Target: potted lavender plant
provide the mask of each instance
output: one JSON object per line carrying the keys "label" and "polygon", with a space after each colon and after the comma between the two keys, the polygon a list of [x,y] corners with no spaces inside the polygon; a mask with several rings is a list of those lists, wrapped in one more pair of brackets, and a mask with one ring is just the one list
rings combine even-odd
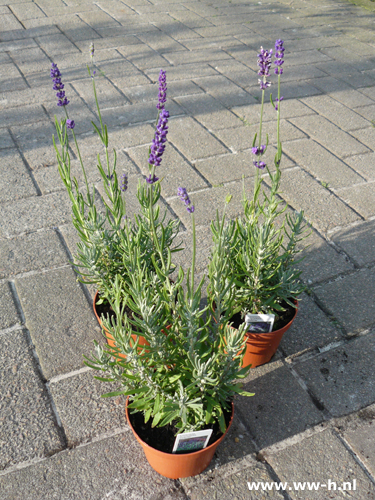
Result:
{"label": "potted lavender plant", "polygon": [[[132,222],[126,214],[126,204],[124,195],[128,187],[128,177],[125,172],[119,176],[116,170],[116,151],[113,150],[113,162],[110,161],[109,139],[107,127],[103,122],[97,97],[93,59],[94,49],[92,44],[90,50],[92,67],[87,69],[92,82],[99,121],[99,126],[93,122],[93,126],[104,147],[104,161],[98,153],[97,168],[104,187],[105,196],[99,195],[89,185],[75,130],[75,121],[69,117],[68,110],[69,102],[65,94],[60,72],[56,64],[52,64],[51,76],[58,100],[57,105],[64,109],[65,117],[59,121],[55,116],[55,121],[59,147],[53,137],[53,141],[57,156],[59,172],[71,200],[73,224],[80,238],[74,263],[81,282],[95,286],[97,290],[94,300],[94,311],[99,321],[101,314],[114,314],[110,305],[113,292],[113,284],[117,276],[121,276],[122,285],[127,291],[132,283],[131,278],[137,266],[137,258],[146,264],[153,287],[157,288],[174,270],[171,255],[181,249],[173,243],[179,231],[179,222],[175,220],[166,221],[166,210],[162,214],[158,203],[161,191],[160,182],[155,172],[161,162],[167,139],[169,113],[165,108],[167,88],[165,71],[161,70],[159,77],[159,98],[157,107],[156,130],[149,152],[149,176],[138,184],[137,195],[140,210]],[[79,185],[77,179],[71,175],[71,161],[69,149],[70,134],[72,136],[83,175],[84,185],[83,190]],[[108,342],[115,348],[114,341],[107,332]],[[128,313],[132,314],[131,310],[127,308]],[[140,345],[144,342],[140,337]],[[104,211],[98,207],[104,207]]]}
{"label": "potted lavender plant", "polygon": [[[109,298],[116,317],[103,319],[103,324],[113,337],[123,357],[112,358],[112,353],[96,344],[96,355],[86,359],[87,366],[108,373],[108,377],[95,377],[100,380],[120,383],[122,388],[103,396],[127,396],[126,416],[136,438],[142,446],[150,465],[160,474],[173,479],[199,474],[208,466],[218,445],[224,438],[233,418],[233,399],[235,395],[253,396],[241,389],[238,379],[246,377],[248,368],[241,368],[244,345],[244,324],[237,331],[229,326],[229,310],[223,311],[222,300],[227,293],[222,281],[218,280],[212,296],[218,306],[215,311],[200,306],[204,276],[195,288],[194,273],[196,250],[194,208],[185,189],[179,188],[178,194],[192,216],[193,236],[193,252],[192,265],[185,278],[181,267],[176,282],[172,283],[167,275],[158,288],[153,286],[153,275],[139,258],[135,272],[130,276],[131,284],[129,288],[124,287],[119,274],[116,279],[113,295]],[[145,337],[149,345],[145,348],[135,349],[131,338],[136,331]],[[226,257],[217,263],[217,276],[223,268]],[[127,304],[133,312],[133,317],[124,313]]]}
{"label": "potted lavender plant", "polygon": [[[262,48],[258,54],[259,84],[262,91],[261,112],[259,131],[253,139],[252,152],[255,156],[253,163],[256,169],[253,195],[249,200],[243,187],[243,201],[244,215],[234,220],[225,221],[225,207],[222,218],[218,218],[211,225],[213,245],[209,270],[209,299],[212,306],[216,305],[214,292],[217,280],[221,280],[227,287],[226,291],[227,309],[232,304],[231,323],[237,328],[242,324],[246,323],[246,351],[243,362],[245,366],[250,365],[254,367],[269,361],[277,349],[283,335],[294,319],[298,308],[297,298],[305,288],[299,280],[300,272],[297,268],[298,243],[307,236],[303,220],[303,212],[290,214],[286,212],[287,208],[279,197],[281,172],[282,147],[280,139],[280,109],[283,98],[280,94],[280,77],[283,72],[284,54],[283,40],[277,40],[275,46],[274,70],[278,80],[278,96],[273,101],[271,93],[270,101],[277,114],[277,147],[273,171],[264,160],[268,147],[268,134],[264,145],[262,139],[262,125],[265,91],[272,83],[268,80],[272,63],[272,49],[268,51]],[[218,277],[216,264],[223,252],[230,256],[228,265]],[[260,171],[267,172],[270,187],[267,191],[260,175]]]}

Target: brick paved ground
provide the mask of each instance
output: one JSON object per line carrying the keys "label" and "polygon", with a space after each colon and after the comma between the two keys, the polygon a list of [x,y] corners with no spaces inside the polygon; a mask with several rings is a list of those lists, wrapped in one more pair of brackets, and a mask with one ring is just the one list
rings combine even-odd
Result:
{"label": "brick paved ground", "polygon": [[[278,499],[375,498],[375,241],[375,14],[342,0],[204,0],[180,2],[173,0],[0,0],[0,482],[0,498],[17,500],[80,499]],[[282,195],[294,210],[303,209],[314,229],[303,265],[303,277],[310,290],[303,298],[295,324],[287,333],[274,360],[252,371],[245,386],[257,395],[249,400],[237,400],[235,424],[207,471],[199,477],[178,481],[165,480],[151,470],[125,422],[123,399],[102,400],[99,395],[107,390],[81,362],[101,333],[91,310],[92,292],[79,285],[69,263],[77,240],[71,224],[70,204],[58,174],[51,138],[56,107],[49,75],[50,62],[59,63],[91,181],[101,190],[95,170],[95,155],[99,145],[90,128],[96,114],[85,67],[90,42],[95,41],[97,63],[106,74],[97,81],[103,116],[110,129],[110,145],[118,149],[119,170],[130,173],[129,208],[133,211],[136,181],[145,171],[146,149],[152,138],[159,69],[167,69],[171,119],[168,145],[163,164],[163,197],[172,217],[180,217],[189,246],[190,220],[175,196],[177,186],[186,185],[197,208],[200,273],[205,268],[210,241],[208,223],[228,192],[236,195],[229,208],[233,216],[241,211],[239,200],[243,175],[250,191],[253,172],[249,150],[259,117],[256,57],[259,46],[272,47],[276,38],[283,38],[286,46],[282,135],[284,149]],[[248,491],[247,481],[312,481],[341,483],[356,479],[357,492],[332,490],[271,492]],[[266,108],[264,125],[274,142],[274,115]]]}

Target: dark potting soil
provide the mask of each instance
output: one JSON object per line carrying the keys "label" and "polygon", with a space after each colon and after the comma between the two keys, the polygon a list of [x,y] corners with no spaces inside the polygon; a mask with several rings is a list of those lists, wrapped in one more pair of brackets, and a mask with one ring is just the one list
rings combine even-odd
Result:
{"label": "dark potting soil", "polygon": [[[112,308],[108,302],[104,300],[102,304],[95,304],[96,311],[99,317],[100,318],[103,314],[105,318],[109,315],[109,319],[116,318],[115,313]],[[133,318],[133,311],[127,306],[125,306],[125,313],[128,317]],[[133,330],[137,331],[137,328],[133,326]]]}
{"label": "dark potting soil", "polygon": [[[180,431],[172,423],[162,427],[151,427],[152,419],[151,417],[146,424],[144,421],[144,416],[142,412],[131,413],[129,412],[129,419],[134,429],[140,438],[151,447],[166,453],[172,453],[173,448],[176,436]],[[203,429],[213,429],[212,434],[207,446],[209,446],[219,439],[223,434],[220,429],[218,422],[214,423],[216,424],[208,425]],[[232,412],[231,410],[224,410],[224,416],[227,427],[228,426],[231,418]]]}
{"label": "dark potting soil", "polygon": [[[286,310],[283,312],[279,312],[275,317],[273,328],[272,332],[278,330],[285,326],[293,319],[296,309],[288,304],[284,300],[280,305]],[[238,329],[243,322],[244,321],[241,316],[240,312],[232,316],[230,320],[233,327]]]}

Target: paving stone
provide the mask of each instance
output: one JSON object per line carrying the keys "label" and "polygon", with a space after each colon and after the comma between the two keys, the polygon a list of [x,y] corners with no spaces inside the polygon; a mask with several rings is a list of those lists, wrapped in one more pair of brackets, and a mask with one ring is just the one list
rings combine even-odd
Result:
{"label": "paving stone", "polygon": [[186,49],[183,46],[171,37],[164,33],[159,31],[154,33],[153,32],[143,33],[139,34],[139,39],[146,44],[156,51],[160,54],[168,52],[179,51]]}
{"label": "paving stone", "polygon": [[284,172],[281,180],[281,190],[283,198],[293,207],[304,210],[305,218],[315,227],[325,232],[338,226],[344,226],[359,219],[358,215],[327,189],[300,169],[297,168],[288,170]]}
{"label": "paving stone", "polygon": [[9,150],[9,149],[0,154],[0,189],[2,193],[1,201],[4,202],[12,201],[21,198],[26,198],[32,196],[36,196],[38,192],[29,172],[17,150]]}
{"label": "paving stone", "polygon": [[318,69],[336,78],[338,78],[349,84],[353,87],[357,89],[374,85],[375,81],[371,76],[367,75],[362,72],[357,70],[349,64],[338,61],[331,61],[324,63],[318,63],[316,66]]}
{"label": "paving stone", "polygon": [[232,153],[201,160],[194,161],[195,168],[215,187],[220,185],[225,182],[242,179],[243,176],[247,177],[255,175],[255,169],[251,162],[251,154],[249,151],[243,152]]}
{"label": "paving stone", "polygon": [[36,37],[36,40],[49,56],[55,57],[61,54],[72,53],[78,52],[78,50],[69,40],[66,36],[61,34],[59,35],[48,35],[44,36]]}
{"label": "paving stone", "polygon": [[315,178],[320,181],[328,184],[329,187],[335,189],[350,186],[354,184],[363,183],[363,178],[350,168],[347,164],[339,159],[318,143],[310,139],[302,139],[288,142],[283,141],[283,152],[285,153],[300,166],[312,173]]}
{"label": "paving stone", "polygon": [[375,473],[375,458],[373,442],[374,436],[374,422],[372,418],[371,420],[358,426],[355,430],[350,430],[344,433],[344,437],[348,442],[357,455],[366,466],[372,475],[373,477]]}
{"label": "paving stone", "polygon": [[318,399],[331,414],[336,417],[346,415],[365,407],[375,402],[375,393],[374,362],[375,340],[374,332],[354,339],[352,341],[300,364],[296,364],[294,368],[305,381],[308,386]]}
{"label": "paving stone", "polygon": [[[167,73],[168,82],[179,80],[189,80],[194,79],[195,83],[201,86],[197,80],[197,78],[210,76],[211,79],[213,75],[217,75],[217,71],[212,68],[209,64],[201,63],[195,64],[188,64],[180,66],[168,67],[168,75]],[[154,68],[146,69],[145,72],[148,77],[154,82],[158,81],[160,71],[160,67],[156,69],[154,65]]]}
{"label": "paving stone", "polygon": [[[29,39],[25,38],[26,39],[17,39],[15,40],[11,39],[7,41],[0,42],[0,53],[3,52],[13,51],[18,50],[22,50],[26,48],[34,47],[38,47],[36,43],[33,39]],[[18,29],[17,32],[18,34]]]}
{"label": "paving stone", "polygon": [[[30,332],[44,375],[48,379],[59,374],[83,367],[83,355],[91,352],[93,348],[93,339],[100,340],[99,327],[71,268],[64,268],[44,273],[16,279],[16,287]],[[45,338],[49,338],[49,342],[45,342]]]}
{"label": "paving stone", "polygon": [[12,5],[12,11],[18,20],[21,21],[38,18],[41,17],[45,17],[46,15],[39,7],[37,4],[29,2],[25,3]]}
{"label": "paving stone", "polygon": [[213,136],[195,121],[190,117],[182,117],[170,121],[169,126],[168,139],[191,161],[201,158],[226,153],[227,149]]}
{"label": "paving stone", "polygon": [[235,24],[231,25],[218,26],[210,27],[196,28],[195,31],[204,38],[214,37],[226,35],[238,35],[242,33],[247,35],[249,32],[249,27],[242,25]]}
{"label": "paving stone", "polygon": [[9,277],[20,273],[54,267],[59,265],[68,263],[68,258],[66,252],[55,231],[51,230],[36,232],[10,239],[0,239],[0,260],[1,264],[0,271],[0,278]]}
{"label": "paving stone", "polygon": [[[0,285],[0,303],[1,317],[0,330],[8,328],[21,323],[21,319],[18,312],[14,301],[9,283],[3,281]],[[0,246],[2,242],[0,239]]]}
{"label": "paving stone", "polygon": [[[155,51],[143,43],[138,45],[128,45],[119,47],[118,50],[127,60],[133,64],[138,68],[142,70],[148,68],[164,67],[168,67],[167,61],[162,57]],[[169,70],[168,72],[168,81],[169,79]]]}
{"label": "paving stone", "polygon": [[[40,48],[31,48],[20,51],[18,50],[10,53],[14,62],[15,62],[24,75],[37,72],[46,72],[46,67],[50,66],[50,60]],[[54,95],[50,90],[50,96]],[[34,3],[29,5],[35,5]]]}
{"label": "paving stone", "polygon": [[34,170],[40,166],[49,165],[56,163],[56,153],[53,146],[52,135],[55,135],[57,140],[57,134],[54,126],[47,120],[28,125],[18,125],[11,128],[14,137],[24,156],[30,167]]}
{"label": "paving stone", "polygon": [[[195,28],[209,26],[213,25],[207,20],[193,12],[185,10],[179,10],[169,10],[169,14],[172,18],[176,19],[181,22],[186,26],[190,28]],[[176,5],[172,8],[174,9],[178,6]]]}
{"label": "paving stone", "polygon": [[[182,186],[188,185],[190,190],[194,190],[207,187],[207,183],[178,152],[174,149],[172,145],[167,144],[161,165],[157,169],[157,173],[158,177],[163,179],[162,186],[162,196],[177,196],[177,189]],[[129,155],[137,165],[144,175],[149,176],[149,167],[148,163],[149,153],[149,145],[136,148],[132,148],[127,151]]]}
{"label": "paving stone", "polygon": [[298,264],[298,268],[302,271],[301,277],[305,283],[309,286],[314,283],[332,278],[340,274],[354,269],[353,265],[348,258],[331,245],[313,230],[308,238],[299,243],[298,247],[301,252],[298,257],[304,259]]}
{"label": "paving stone", "polygon": [[257,102],[254,97],[237,85],[232,82],[227,78],[221,75],[219,76],[212,76],[208,78],[194,78],[195,83],[197,84],[227,107],[230,108],[235,106],[239,106],[251,104]]}
{"label": "paving stone", "polygon": [[1,31],[9,31],[13,30],[22,29],[22,25],[17,19],[14,15],[9,13],[10,14],[2,14],[1,16],[0,27]]}
{"label": "paving stone", "polygon": [[207,128],[211,130],[225,129],[229,127],[234,127],[240,125],[241,123],[240,119],[234,114],[229,111],[218,101],[209,95],[205,94],[194,96],[180,97],[175,99],[187,112],[193,116]]}
{"label": "paving stone", "polygon": [[319,78],[314,78],[311,82],[333,98],[345,105],[351,107],[363,106],[373,104],[373,101],[367,97],[362,93],[363,89],[357,90],[353,89],[349,84],[331,76],[327,76]]}
{"label": "paving stone", "polygon": [[95,27],[95,29],[101,36],[105,38],[130,35],[136,35],[136,36],[150,33],[154,34],[160,32],[157,27],[152,24],[145,22],[139,22],[139,16],[133,15],[135,16],[127,16],[127,20],[120,25],[116,25],[105,27]]}
{"label": "paving stone", "polygon": [[[268,468],[264,464],[247,461],[242,461],[237,467],[231,466],[219,468],[214,477],[210,476],[194,484],[189,484],[187,492],[191,500],[199,500],[209,498],[214,498],[220,500],[243,500],[251,498],[255,500],[280,499],[284,498],[281,493],[274,490],[270,491],[249,491],[248,483],[262,484],[268,483],[272,483],[273,479]],[[186,480],[182,480],[184,485]]]}
{"label": "paving stone", "polygon": [[375,150],[374,128],[372,125],[372,127],[354,131],[350,133],[355,137],[362,143],[370,148],[370,149]]}
{"label": "paving stone", "polygon": [[[108,108],[112,108],[126,104],[128,104],[126,97],[107,80],[102,78],[97,80],[96,85],[96,92],[99,105],[101,110]],[[82,81],[74,82],[72,85],[77,93],[91,109],[92,111],[96,113],[97,107],[93,90],[90,80],[84,80]]]}
{"label": "paving stone", "polygon": [[186,498],[180,486],[171,480],[162,477],[150,468],[139,445],[130,430],[116,436],[63,452],[39,463],[4,476],[0,476],[0,484],[4,500],[14,499],[15,495],[25,500],[51,500],[55,498],[69,498],[99,500],[107,496],[114,500],[120,500],[125,498],[144,499],[162,498],[166,500],[182,500]]}
{"label": "paving stone", "polygon": [[375,261],[375,224],[373,220],[368,222],[364,222],[352,227],[343,229],[335,233],[331,237],[332,241],[341,248],[360,266],[364,266]]}
{"label": "paving stone", "polygon": [[[269,446],[301,432],[323,420],[323,416],[316,408],[305,391],[301,387],[296,379],[280,361],[275,361],[265,365],[252,369],[244,381],[244,390],[255,393],[253,397],[242,398],[236,402],[240,416],[253,435],[255,440],[260,448]],[[289,398],[292,393],[294,398]]]}
{"label": "paving stone", "polygon": [[89,369],[89,371],[61,379],[52,380],[49,387],[58,414],[70,448],[84,442],[88,442],[106,433],[128,428],[125,415],[125,397],[109,398],[104,398],[100,396],[121,388],[118,384],[101,382],[93,378],[99,373]]}
{"label": "paving stone", "polygon": [[[337,437],[333,435],[331,430],[327,429],[288,447],[274,454],[266,454],[266,459],[271,465],[281,482],[287,482],[287,492],[293,500],[325,500],[330,497],[338,500],[352,497],[361,500],[370,498],[375,488],[365,473]],[[300,490],[295,489],[294,484],[299,483],[303,484],[309,481],[311,489]],[[356,482],[356,490],[354,494],[349,489],[349,483],[352,488],[354,479]],[[314,491],[311,482],[320,483],[320,487]],[[343,491],[344,486],[348,491]]]}
{"label": "paving stone", "polygon": [[27,85],[19,71],[13,63],[7,64],[2,64],[2,74],[0,78],[0,91],[3,92],[21,90],[27,88]]}
{"label": "paving stone", "polygon": [[92,28],[78,18],[77,17],[77,22],[71,23],[72,22],[63,23],[59,22],[59,27],[62,33],[70,40],[75,43],[76,46],[84,52],[87,48],[87,42],[91,42],[95,39],[95,49],[101,47],[105,46],[105,40],[101,39],[97,32]]}
{"label": "paving stone", "polygon": [[[224,48],[229,52],[230,48],[240,46],[244,49],[246,45],[233,36],[230,35],[224,36],[220,36],[214,37],[197,39],[189,40],[184,40],[183,45],[190,50],[203,50],[206,48],[214,48],[212,47]],[[245,71],[247,69],[244,67]]]}
{"label": "paving stone", "polygon": [[374,271],[370,269],[359,270],[352,274],[345,276],[325,285],[315,286],[314,291],[322,303],[345,328],[351,334],[356,332],[361,329],[366,328],[373,324],[373,312],[375,307],[371,299],[374,292]]}
{"label": "paving stone", "polygon": [[46,115],[44,111],[41,106],[31,105],[23,105],[25,106],[14,108],[8,108],[2,111],[2,126],[6,127],[28,123],[34,123],[40,121],[46,121]]}
{"label": "paving stone", "polygon": [[119,26],[120,23],[111,16],[101,10],[96,12],[84,12],[80,14],[80,17],[90,26],[95,29],[115,26]]}
{"label": "paving stone", "polygon": [[[69,115],[75,122],[75,135],[90,132],[93,130],[92,120],[99,125],[99,120],[96,116],[90,109],[78,96],[74,95],[73,89],[68,92],[69,106]],[[44,105],[53,123],[56,115],[59,120],[65,118],[65,113],[59,108],[53,100]],[[73,143],[72,137],[70,139],[71,143]]]}
{"label": "paving stone", "polygon": [[0,452],[0,469],[32,459],[44,457],[62,450],[63,444],[55,420],[48,396],[34,365],[32,351],[26,339],[26,331],[17,330],[0,336],[0,384],[2,388],[0,402],[1,415],[0,438],[1,445]]}
{"label": "paving stone", "polygon": [[290,121],[297,127],[305,132],[322,145],[339,157],[342,158],[346,156],[368,152],[368,148],[359,142],[351,135],[343,131],[321,116],[313,115],[308,116],[293,118]]}
{"label": "paving stone", "polygon": [[[326,95],[321,96],[315,96],[306,98],[302,100],[303,103],[310,107],[318,113],[326,118],[343,130],[348,131],[353,131],[357,129],[362,129],[368,127],[368,121],[364,119],[356,113],[337,101]],[[352,134],[356,137],[362,134],[362,130]]]}
{"label": "paving stone", "polygon": [[[52,25],[48,26],[47,25],[39,27],[27,29],[22,28],[9,31],[3,31],[0,36],[0,41],[19,41],[32,38],[38,36],[54,34],[59,34],[60,32],[57,26]],[[37,47],[37,45],[34,40],[29,40],[29,42],[32,46]],[[15,46],[19,46],[16,43]],[[13,50],[12,48],[7,50]],[[20,45],[22,48],[22,43]]]}
{"label": "paving stone", "polygon": [[374,182],[368,182],[352,187],[344,188],[337,190],[338,196],[342,199],[355,210],[359,213],[366,218],[375,215],[375,206],[373,196],[375,186]]}
{"label": "paving stone", "polygon": [[297,315],[292,325],[283,336],[280,346],[286,356],[294,355],[317,347],[321,347],[325,345],[342,339],[341,333],[327,317],[323,312],[307,294],[303,294],[299,300],[299,306]]}
{"label": "paving stone", "polygon": [[57,193],[46,196],[37,196],[0,205],[0,237],[4,237],[8,238],[21,233],[25,233],[39,229],[43,227],[49,227],[66,222],[71,218],[71,205],[68,196],[63,193]]}
{"label": "paving stone", "polygon": [[[300,101],[296,99],[283,100],[281,107],[281,117],[284,119],[300,116],[304,116],[310,114],[314,114],[314,111],[305,105]],[[254,102],[256,103],[245,106],[232,107],[232,111],[237,114],[237,115],[251,124],[255,123],[259,124],[260,119],[261,107],[259,102]],[[265,102],[263,114],[263,118],[264,122],[274,121],[275,117],[275,111],[270,102]]]}

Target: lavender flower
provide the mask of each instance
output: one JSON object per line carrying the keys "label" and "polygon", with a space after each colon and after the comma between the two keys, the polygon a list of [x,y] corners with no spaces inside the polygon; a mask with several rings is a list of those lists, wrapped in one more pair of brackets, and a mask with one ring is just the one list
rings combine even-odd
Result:
{"label": "lavender flower", "polygon": [[150,173],[150,175],[147,179],[146,177],[146,182],[149,184],[153,184],[159,180],[159,178],[154,175],[152,177]]}
{"label": "lavender flower", "polygon": [[280,40],[276,40],[275,45],[275,59],[274,63],[276,66],[274,73],[278,75],[279,74],[281,75],[283,72],[283,68],[281,67],[284,62],[283,58],[285,49],[283,46],[284,43],[283,40],[278,39]]}
{"label": "lavender flower", "polygon": [[185,204],[188,212],[191,213],[192,213],[196,210],[195,209],[193,205],[191,205],[191,201],[188,195],[186,188],[179,187],[177,191],[177,194],[180,198]]}
{"label": "lavender flower", "polygon": [[159,79],[159,89],[157,109],[162,110],[160,109],[164,109],[164,105],[166,101],[166,94],[167,90],[166,79],[166,71],[160,70]]}
{"label": "lavender flower", "polygon": [[264,78],[258,80],[261,90],[264,90],[272,84],[266,80],[270,73],[272,53],[272,48],[268,51],[262,48],[261,46],[260,53],[258,56],[257,66],[260,68],[257,74]]}
{"label": "lavender flower", "polygon": [[277,102],[281,102],[284,98],[282,95],[279,100],[277,97],[274,101],[275,102],[276,102],[275,106],[274,106],[276,111],[278,110],[278,106]]}
{"label": "lavender flower", "polygon": [[128,186],[128,177],[126,173],[123,173],[121,176],[120,190],[123,192],[125,192],[127,190]]}
{"label": "lavender flower", "polygon": [[113,174],[108,175],[108,173],[106,176],[108,180],[112,180],[113,178]]}
{"label": "lavender flower", "polygon": [[255,166],[263,171],[267,164],[262,161],[253,161],[254,166]]}
{"label": "lavender flower", "polygon": [[56,95],[58,99],[57,106],[66,106],[70,103],[69,102],[65,96],[64,86],[62,83],[61,78],[61,74],[57,66],[57,64],[53,63],[50,71],[50,75],[53,80],[54,85],[53,86],[53,90],[57,91]]}
{"label": "lavender flower", "polygon": [[74,129],[75,125],[75,124],[74,120],[68,119],[67,118],[66,125],[68,129]]}
{"label": "lavender flower", "polygon": [[160,165],[165,148],[166,137],[168,132],[168,127],[167,125],[169,116],[169,112],[164,109],[162,109],[159,116],[159,119],[155,134],[155,137],[152,141],[150,152],[149,160],[148,161],[150,165],[158,166]]}
{"label": "lavender flower", "polygon": [[251,150],[254,155],[262,155],[264,153],[266,146],[264,145],[259,146],[261,147],[252,147],[252,150]]}
{"label": "lavender flower", "polygon": [[93,41],[90,45],[90,54],[91,60],[94,56],[94,52],[95,52],[94,45]]}

